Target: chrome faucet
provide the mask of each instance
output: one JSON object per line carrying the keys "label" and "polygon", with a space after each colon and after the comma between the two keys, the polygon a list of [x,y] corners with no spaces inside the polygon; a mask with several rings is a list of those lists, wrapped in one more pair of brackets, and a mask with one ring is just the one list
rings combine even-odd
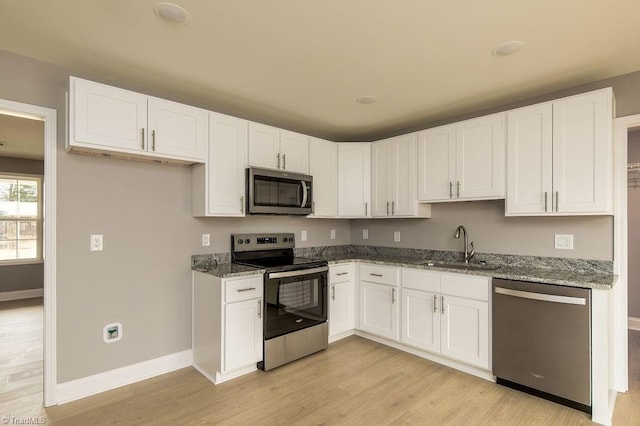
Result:
{"label": "chrome faucet", "polygon": [[[468,239],[467,232],[464,226],[461,225],[457,227],[454,238],[460,239],[460,231],[462,230],[464,237],[464,263],[468,263],[475,254],[474,246],[472,241],[468,245]],[[471,250],[469,252],[468,246],[470,245]]]}

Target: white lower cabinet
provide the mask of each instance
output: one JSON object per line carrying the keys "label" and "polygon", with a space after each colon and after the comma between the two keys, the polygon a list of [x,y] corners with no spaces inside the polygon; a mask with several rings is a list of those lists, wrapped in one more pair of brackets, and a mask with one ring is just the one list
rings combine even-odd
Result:
{"label": "white lower cabinet", "polygon": [[330,341],[334,341],[346,336],[352,334],[355,327],[355,303],[354,290],[355,286],[354,277],[354,264],[345,264],[341,265],[330,266],[329,277],[329,337]]}
{"label": "white lower cabinet", "polygon": [[442,295],[441,340],[440,352],[444,355],[457,360],[484,368],[489,369],[488,330],[488,302],[446,295]]}
{"label": "white lower cabinet", "polygon": [[399,340],[399,293],[398,282],[399,268],[388,267],[364,264],[360,266],[360,319],[359,328],[363,331],[393,340]]}
{"label": "white lower cabinet", "polygon": [[262,305],[263,283],[262,275],[238,278],[220,278],[204,273],[193,271],[193,334],[192,338],[194,367],[212,382],[217,384],[254,370],[257,362],[262,361],[263,355],[263,318]]}

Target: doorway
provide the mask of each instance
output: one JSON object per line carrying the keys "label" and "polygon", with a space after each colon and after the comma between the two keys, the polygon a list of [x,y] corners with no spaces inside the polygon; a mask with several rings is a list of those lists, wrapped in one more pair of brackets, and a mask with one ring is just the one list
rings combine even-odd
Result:
{"label": "doorway", "polygon": [[[11,216],[16,219],[14,224],[9,224],[9,220],[4,221],[5,229],[3,236],[4,241],[11,240],[11,244],[4,244],[3,256],[8,257],[12,247],[16,250],[14,263],[20,266],[40,263],[42,267],[42,287],[43,307],[41,312],[42,338],[42,399],[44,406],[56,405],[55,390],[57,381],[56,366],[56,284],[55,276],[56,258],[56,176],[57,148],[57,111],[54,109],[0,99],[0,117],[8,120],[23,119],[40,122],[42,137],[40,141],[43,152],[43,177],[39,180],[40,202],[40,214],[35,220],[40,222],[33,227],[34,217],[15,217],[17,212],[9,210],[5,217]],[[12,185],[17,195],[8,201],[26,200],[25,204],[21,206],[28,216],[32,201],[34,184],[29,182],[24,173],[12,172],[12,177],[6,174],[8,184]],[[13,291],[24,291],[27,296],[34,295],[33,288],[20,290],[13,289]],[[38,259],[26,258],[35,252],[39,255]],[[5,153],[13,148],[7,146],[9,141],[5,141]]]}

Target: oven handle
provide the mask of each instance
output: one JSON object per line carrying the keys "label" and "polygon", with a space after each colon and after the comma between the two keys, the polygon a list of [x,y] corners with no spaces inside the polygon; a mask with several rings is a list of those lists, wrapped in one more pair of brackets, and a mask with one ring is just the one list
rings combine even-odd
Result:
{"label": "oven handle", "polygon": [[328,272],[328,266],[323,266],[325,267],[320,267],[308,269],[290,271],[282,272],[269,273],[267,277],[268,279],[301,276],[324,272]]}
{"label": "oven handle", "polygon": [[303,194],[303,198],[302,203],[300,207],[303,208],[306,206],[307,202],[308,194],[306,185],[305,181],[301,181],[302,188]]}

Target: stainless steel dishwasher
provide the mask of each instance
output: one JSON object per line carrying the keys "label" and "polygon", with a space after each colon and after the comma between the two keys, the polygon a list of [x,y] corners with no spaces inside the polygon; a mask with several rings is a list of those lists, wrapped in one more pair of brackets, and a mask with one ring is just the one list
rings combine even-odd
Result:
{"label": "stainless steel dishwasher", "polygon": [[590,328],[591,308],[590,289],[498,279],[494,279],[492,287],[493,357],[493,373],[497,378],[497,383],[517,389],[591,414],[591,332]]}

